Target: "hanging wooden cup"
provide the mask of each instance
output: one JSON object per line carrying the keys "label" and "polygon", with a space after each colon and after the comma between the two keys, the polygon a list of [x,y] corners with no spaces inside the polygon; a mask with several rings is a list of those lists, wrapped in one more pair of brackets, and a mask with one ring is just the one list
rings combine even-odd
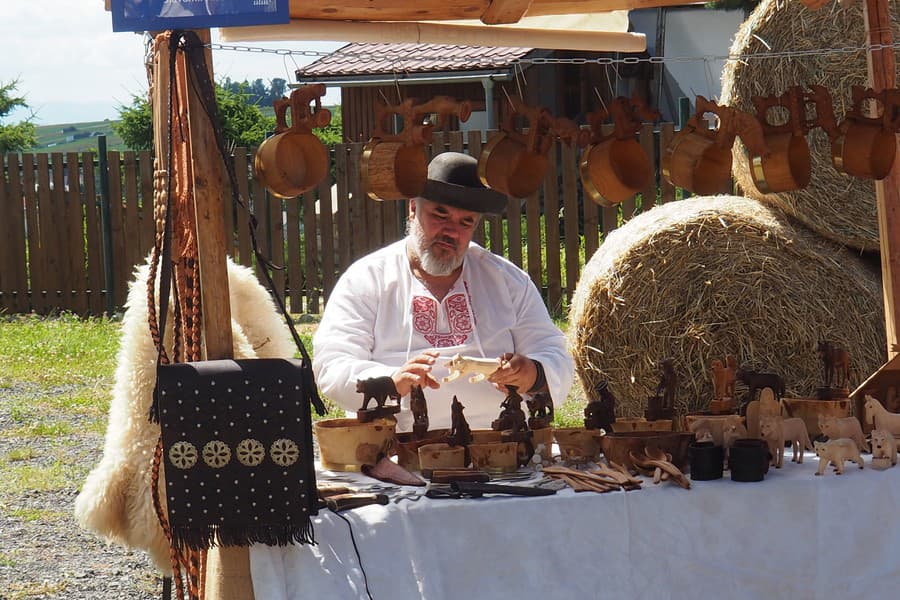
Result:
{"label": "hanging wooden cup", "polygon": [[[853,108],[845,116],[844,120],[838,128],[838,134],[832,139],[832,163],[837,170],[856,177],[878,180],[885,178],[892,168],[896,152],[896,133],[891,118],[894,109],[886,91],[877,92],[857,86],[852,87]],[[864,104],[868,99],[880,105],[881,117],[867,117],[864,113]]]}
{"label": "hanging wooden cup", "polygon": [[[802,189],[810,183],[811,165],[809,148],[805,136],[808,131],[806,120],[801,105],[802,91],[796,85],[780,96],[760,97],[752,98],[763,133],[766,146],[769,151],[768,155],[761,155],[751,151],[749,160],[752,179],[758,190],[763,193],[776,193]],[[788,112],[785,123],[775,124],[770,122],[771,110],[780,106]]]}
{"label": "hanging wooden cup", "polygon": [[[509,114],[500,131],[491,138],[483,148],[478,160],[478,175],[483,185],[516,198],[524,198],[534,193],[540,188],[548,167],[547,155],[554,139],[549,134],[549,127],[552,120],[545,109],[524,106],[519,100],[513,99],[513,111]],[[523,115],[528,121],[528,131],[525,135],[515,129],[514,121],[517,114]]]}
{"label": "hanging wooden cup", "polygon": [[638,115],[650,120],[659,119],[659,112],[647,110],[642,101],[620,97],[614,100],[610,106],[614,124],[613,134],[603,136],[602,125],[608,115],[604,109],[588,115],[592,133],[591,143],[582,152],[579,167],[583,190],[594,203],[606,207],[611,207],[633,196],[648,185],[653,176],[653,165],[635,136],[642,125]]}
{"label": "hanging wooden cup", "polygon": [[[434,128],[441,125],[444,118],[454,114],[464,123],[471,114],[471,104],[467,101],[460,102],[445,96],[439,96],[424,104],[414,105],[415,99],[409,99],[396,106],[380,105],[376,110],[376,130],[364,148],[361,163],[361,181],[368,197],[376,201],[405,199],[419,196],[423,191],[427,177],[427,158],[425,145],[430,139]],[[390,127],[389,118],[394,115],[401,117],[404,126],[399,134],[385,134]],[[436,123],[426,122],[426,115],[437,115]]]}
{"label": "hanging wooden cup", "polygon": [[[325,86],[320,84],[299,87],[292,93],[289,101],[282,100],[276,101],[276,130],[283,129],[260,145],[255,157],[254,164],[257,179],[274,195],[283,198],[295,197],[313,188],[328,174],[329,164],[328,150],[312,132],[313,127],[324,127],[330,122],[331,112],[321,107],[321,98],[325,93]],[[291,127],[286,127],[286,112],[288,103],[291,110]],[[316,108],[311,110],[309,104],[314,99]]]}
{"label": "hanging wooden cup", "polygon": [[[696,112],[673,138],[663,153],[661,164],[663,174],[674,186],[681,187],[697,194],[707,195],[721,193],[730,186],[731,178],[732,155],[731,150],[736,134],[733,124],[729,122],[731,113],[702,96],[696,96]],[[703,115],[708,112],[718,115],[720,124],[717,130],[711,130],[703,124]]]}

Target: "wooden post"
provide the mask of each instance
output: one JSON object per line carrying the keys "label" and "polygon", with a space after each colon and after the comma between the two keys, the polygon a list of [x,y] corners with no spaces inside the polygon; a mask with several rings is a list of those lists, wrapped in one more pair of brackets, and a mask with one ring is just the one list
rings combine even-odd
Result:
{"label": "wooden post", "polygon": [[[225,225],[225,198],[232,198],[222,160],[218,152],[212,123],[208,119],[201,100],[195,93],[196,85],[188,85],[188,116],[191,145],[196,151],[192,151],[192,165],[202,299],[203,331],[207,359],[232,358],[233,347],[226,258],[227,252]],[[205,586],[205,597],[209,600],[254,600],[251,580],[248,549],[240,547],[217,548],[209,549]],[[210,79],[213,80],[211,51],[207,48],[205,52]],[[203,42],[208,43],[210,39],[209,30],[197,32]],[[189,68],[188,76],[191,80],[194,76]]]}
{"label": "wooden post", "polygon": [[[226,257],[227,253],[225,226],[225,198],[232,198],[223,160],[218,151],[213,127],[203,107],[202,101],[195,92],[197,85],[188,85],[188,119],[192,152],[192,168],[202,295],[203,337],[206,345],[207,359],[233,358],[233,347]],[[211,82],[213,80],[211,51],[206,47],[205,56]],[[208,43],[210,39],[208,30],[198,32],[203,43]],[[189,80],[193,78],[193,73],[189,68],[188,75]]]}
{"label": "wooden post", "polygon": [[[187,85],[188,105],[188,124],[191,147],[200,150],[192,153],[192,171],[196,214],[202,300],[203,330],[207,359],[231,358],[233,354],[233,347],[226,256],[225,212],[224,199],[230,198],[222,160],[217,151],[213,128],[192,85]],[[204,595],[211,600],[254,600],[249,568],[249,554],[246,548],[215,548],[209,551]],[[160,44],[155,50],[154,87],[154,142],[157,155],[161,160],[168,154],[166,128],[167,119],[169,74],[168,48]],[[207,50],[206,60],[212,80],[211,53]],[[209,41],[209,31],[197,32],[205,43]],[[166,164],[158,164],[157,169],[166,169]]]}
{"label": "wooden post", "polygon": [[[897,326],[900,321],[900,160],[896,160],[886,179],[875,182],[880,244],[888,360],[898,354]],[[894,88],[896,84],[894,51],[892,47],[892,34],[888,0],[864,0],[864,15],[868,42],[872,45],[885,44],[885,48],[869,51],[867,59],[869,86],[876,91]]]}

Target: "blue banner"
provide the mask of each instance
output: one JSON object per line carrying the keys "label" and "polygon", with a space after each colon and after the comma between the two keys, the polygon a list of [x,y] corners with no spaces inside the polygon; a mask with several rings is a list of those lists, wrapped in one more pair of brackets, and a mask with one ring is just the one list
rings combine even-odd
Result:
{"label": "blue banner", "polygon": [[213,27],[228,27],[288,23],[290,19],[289,12],[289,0],[111,0],[113,31],[156,31],[172,29],[201,29]]}

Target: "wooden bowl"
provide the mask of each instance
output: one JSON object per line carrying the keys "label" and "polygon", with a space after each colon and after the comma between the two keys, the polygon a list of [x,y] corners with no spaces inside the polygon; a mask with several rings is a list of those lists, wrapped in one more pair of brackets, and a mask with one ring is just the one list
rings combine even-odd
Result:
{"label": "wooden bowl", "polygon": [[502,441],[503,432],[501,431],[490,429],[476,429],[471,431],[472,439],[472,443],[476,444],[497,443]]}
{"label": "wooden bowl", "polygon": [[421,446],[418,450],[420,469],[435,469],[464,468],[466,465],[465,461],[466,449],[464,446],[451,446],[446,443],[434,443]]}
{"label": "wooden bowl", "polygon": [[517,442],[499,442],[497,443],[472,443],[468,447],[473,467],[491,472],[515,472],[518,466],[517,457]]}
{"label": "wooden bowl", "polygon": [[621,432],[625,433],[639,431],[673,431],[673,421],[670,419],[665,419],[649,421],[642,417],[640,418],[617,418],[612,425],[613,432]]}
{"label": "wooden bowl", "polygon": [[597,440],[599,434],[594,430],[587,430],[583,428],[573,427],[565,428],[553,428],[553,435],[559,447],[563,460],[595,460],[598,456],[600,451],[600,447]]}
{"label": "wooden bowl", "polygon": [[807,398],[782,398],[782,404],[786,417],[801,417],[806,425],[810,440],[821,434],[818,423],[819,416],[832,416],[841,418],[851,416],[851,399],[831,400],[822,400]]}
{"label": "wooden bowl", "polygon": [[438,429],[426,432],[425,437],[421,439],[414,439],[412,432],[396,433],[395,446],[399,465],[411,471],[420,471],[418,449],[425,445],[437,443],[446,442],[449,429]]}
{"label": "wooden bowl", "polygon": [[636,454],[642,453],[646,447],[656,447],[671,455],[673,464],[682,469],[686,469],[688,462],[688,449],[690,444],[694,439],[693,433],[687,432],[670,432],[636,431],[634,432],[615,432],[599,437],[600,444],[607,459],[627,468],[632,468],[633,464],[629,455],[630,451]]}
{"label": "wooden bowl", "polygon": [[359,471],[364,464],[375,465],[382,456],[389,452],[393,444],[396,422],[391,419],[377,419],[367,423],[361,423],[355,419],[344,418],[316,421],[314,428],[320,451],[321,463],[324,469],[336,471]]}

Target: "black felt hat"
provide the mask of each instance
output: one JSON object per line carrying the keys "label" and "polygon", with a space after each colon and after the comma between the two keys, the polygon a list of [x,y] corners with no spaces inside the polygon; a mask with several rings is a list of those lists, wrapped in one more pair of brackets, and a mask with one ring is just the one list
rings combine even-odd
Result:
{"label": "black felt hat", "polygon": [[421,196],[426,199],[459,208],[476,212],[498,214],[503,212],[507,204],[506,195],[484,186],[478,177],[477,160],[473,157],[459,152],[445,152],[434,157],[428,167],[427,179]]}

